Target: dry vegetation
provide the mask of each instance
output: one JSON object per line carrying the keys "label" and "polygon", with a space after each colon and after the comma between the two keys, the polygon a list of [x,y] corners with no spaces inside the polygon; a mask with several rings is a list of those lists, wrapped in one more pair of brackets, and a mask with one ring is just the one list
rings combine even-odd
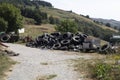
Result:
{"label": "dry vegetation", "polygon": [[38,36],[39,35],[43,34],[44,33],[48,33],[55,32],[55,30],[54,25],[48,24],[43,24],[41,25],[25,25],[25,33],[23,34],[19,34],[22,36],[28,36],[28,35],[33,37],[34,38]]}
{"label": "dry vegetation", "polygon": [[93,59],[82,59],[84,58],[80,59],[82,58],[76,60],[72,60],[75,62],[75,66],[73,67],[75,67],[75,71],[78,71],[80,74],[82,79],[83,78],[85,80],[119,80],[120,78],[120,62],[118,65],[118,60],[120,60],[120,54],[106,55],[101,55],[101,57],[99,53],[97,56],[96,54],[96,57],[91,58]]}
{"label": "dry vegetation", "polygon": [[6,76],[5,72],[7,72],[12,65],[16,63],[9,58],[7,57],[9,56],[2,55],[2,52],[0,50],[0,80],[4,80],[5,75]]}
{"label": "dry vegetation", "polygon": [[55,74],[50,74],[50,75],[38,76],[36,80],[50,80],[58,76]]}

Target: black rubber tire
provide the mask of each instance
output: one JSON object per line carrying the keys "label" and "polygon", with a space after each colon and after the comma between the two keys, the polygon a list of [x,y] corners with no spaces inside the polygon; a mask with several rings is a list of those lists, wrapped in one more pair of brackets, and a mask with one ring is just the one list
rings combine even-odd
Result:
{"label": "black rubber tire", "polygon": [[57,43],[53,45],[52,49],[53,49],[57,50],[60,49],[61,45],[60,43]]}
{"label": "black rubber tire", "polygon": [[61,33],[59,32],[54,32],[56,33],[51,33],[51,35],[49,36],[57,37],[61,36]]}
{"label": "black rubber tire", "polygon": [[4,36],[3,34],[0,38],[0,41],[3,42],[8,42],[10,40],[10,36],[6,34]]}
{"label": "black rubber tire", "polygon": [[62,40],[61,43],[63,45],[69,45],[70,44],[70,40]]}
{"label": "black rubber tire", "polygon": [[65,33],[62,35],[63,40],[64,39],[71,39],[73,36],[73,34],[69,32]]}
{"label": "black rubber tire", "polygon": [[68,50],[68,47],[67,46],[64,46],[60,47],[60,50]]}
{"label": "black rubber tire", "polygon": [[108,44],[103,45],[100,49],[100,51],[104,51],[108,49],[109,47],[110,49],[110,45]]}
{"label": "black rubber tire", "polygon": [[14,35],[10,37],[9,42],[11,42],[11,43],[19,41],[20,38],[18,37],[20,36]]}
{"label": "black rubber tire", "polygon": [[73,38],[73,41],[78,42],[82,41],[81,40],[79,36],[73,36],[72,40]]}
{"label": "black rubber tire", "polygon": [[29,42],[27,43],[26,44],[27,47],[32,47],[32,43]]}
{"label": "black rubber tire", "polygon": [[110,45],[108,44],[103,45],[99,50],[99,53],[103,54],[107,54],[111,52],[109,52],[110,50]]}

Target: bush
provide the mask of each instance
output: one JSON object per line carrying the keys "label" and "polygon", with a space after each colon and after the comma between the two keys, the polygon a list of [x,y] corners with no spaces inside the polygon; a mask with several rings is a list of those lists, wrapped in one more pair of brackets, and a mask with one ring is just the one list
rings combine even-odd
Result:
{"label": "bush", "polygon": [[71,32],[76,33],[78,30],[78,26],[77,25],[74,21],[70,20],[65,20],[61,22],[56,28],[57,31],[62,32]]}
{"label": "bush", "polygon": [[95,69],[95,74],[97,79],[102,80],[111,80],[108,78],[110,78],[108,73],[110,72],[111,68],[111,66],[107,64],[99,63],[101,64],[97,64],[94,69]]}
{"label": "bush", "polygon": [[41,24],[44,20],[44,23],[47,22],[47,13],[42,12],[38,9],[26,8],[21,8],[21,14],[26,17],[29,18],[33,18],[36,22],[37,25]]}
{"label": "bush", "polygon": [[11,4],[6,3],[2,3],[1,5],[0,3],[0,17],[3,18],[7,23],[8,21],[8,26],[6,32],[10,32],[15,31],[17,33],[19,28],[21,28],[23,23],[22,20],[23,19],[21,15],[20,10]]}
{"label": "bush", "polygon": [[8,26],[8,22],[6,21],[2,18],[0,18],[0,32],[5,31],[6,31]]}
{"label": "bush", "polygon": [[95,79],[100,80],[119,80],[120,78],[120,65],[111,64],[103,63],[99,63],[94,66],[92,66],[92,69],[91,69],[93,73],[92,76],[94,76]]}

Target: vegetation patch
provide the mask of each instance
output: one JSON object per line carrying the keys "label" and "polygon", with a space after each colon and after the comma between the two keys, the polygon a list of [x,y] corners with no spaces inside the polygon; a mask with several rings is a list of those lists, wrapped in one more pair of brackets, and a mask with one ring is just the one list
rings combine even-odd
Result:
{"label": "vegetation patch", "polygon": [[58,76],[56,74],[52,74],[50,75],[41,76],[37,77],[37,79],[35,80],[50,80]]}
{"label": "vegetation patch", "polygon": [[42,25],[38,26],[40,25],[25,25],[25,33],[20,34],[20,36],[31,36],[32,38],[36,38],[38,36],[44,33],[48,33],[55,32],[54,25],[48,24],[44,24]]}
{"label": "vegetation patch", "polygon": [[16,63],[9,58],[7,57],[9,56],[2,55],[2,52],[0,52],[0,80],[4,80],[2,79],[6,76],[5,73],[13,64],[14,64]]}
{"label": "vegetation patch", "polygon": [[48,65],[48,63],[44,62],[39,64],[43,65]]}
{"label": "vegetation patch", "polygon": [[118,64],[118,60],[120,60],[120,55],[116,54],[118,55],[113,54],[115,55],[106,55],[106,56],[105,58],[97,59],[98,58],[94,59],[82,59],[74,60],[75,62],[75,71],[77,71],[81,74],[79,75],[83,74],[82,75],[81,77],[86,80],[92,79],[93,80],[119,80],[120,78],[120,64]]}

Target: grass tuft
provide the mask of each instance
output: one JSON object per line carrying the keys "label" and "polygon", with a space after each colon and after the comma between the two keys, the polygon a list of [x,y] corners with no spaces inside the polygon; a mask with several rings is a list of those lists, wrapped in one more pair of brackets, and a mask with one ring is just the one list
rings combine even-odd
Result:
{"label": "grass tuft", "polygon": [[55,74],[50,74],[50,75],[38,76],[36,80],[50,80],[58,76]]}
{"label": "grass tuft", "polygon": [[2,52],[0,52],[0,80],[4,80],[3,79],[6,75],[5,74],[6,70],[7,72],[9,68],[14,64],[16,63],[9,58],[7,57],[9,56],[2,55]]}

